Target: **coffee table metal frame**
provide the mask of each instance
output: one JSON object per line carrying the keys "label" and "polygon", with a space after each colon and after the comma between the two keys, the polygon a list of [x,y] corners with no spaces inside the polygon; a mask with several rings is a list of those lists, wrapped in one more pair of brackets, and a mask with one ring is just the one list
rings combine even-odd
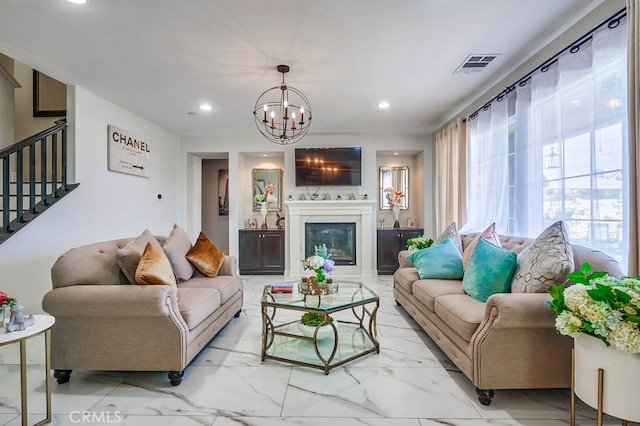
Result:
{"label": "coffee table metal frame", "polygon": [[[351,300],[340,304],[323,303],[322,298],[328,301],[327,296],[310,296],[299,294],[300,298],[295,298],[296,288],[292,289],[294,296],[289,302],[277,301],[278,295],[271,294],[271,285],[265,286],[261,300],[262,322],[262,361],[270,359],[323,370],[326,376],[330,370],[353,360],[374,352],[379,354],[380,348],[377,333],[376,317],[379,306],[379,298],[376,294],[361,283],[340,281],[339,294],[351,293]],[[349,321],[339,320],[340,323],[354,324],[367,336],[372,346],[347,358],[332,363],[337,352],[339,340],[337,327],[327,319],[332,314],[350,309],[357,321]],[[314,364],[281,356],[270,355],[268,351],[274,344],[276,336],[283,336],[288,338],[304,340],[311,342],[316,354],[322,365]],[[317,326],[312,337],[292,333],[284,330],[299,321],[292,321],[280,324],[275,324],[274,320],[278,309],[317,313],[324,316],[324,322]],[[323,356],[318,347],[318,341],[317,337],[319,328],[328,324],[333,330],[334,345],[329,356]]]}

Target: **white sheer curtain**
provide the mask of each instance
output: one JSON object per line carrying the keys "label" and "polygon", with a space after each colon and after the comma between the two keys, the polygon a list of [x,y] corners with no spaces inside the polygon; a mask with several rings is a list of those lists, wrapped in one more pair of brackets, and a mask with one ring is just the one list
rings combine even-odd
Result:
{"label": "white sheer curtain", "polygon": [[466,204],[466,123],[460,118],[436,135],[436,231],[441,233],[451,222],[455,222],[459,228],[465,222]]}
{"label": "white sheer curtain", "polygon": [[508,102],[505,96],[500,101],[496,100],[488,107],[479,111],[475,116],[471,116],[467,121],[467,222],[461,227],[461,232],[481,231],[494,221],[499,233],[506,233],[509,219],[509,154],[508,131]]}
{"label": "white sheer curtain", "polygon": [[565,220],[571,241],[602,250],[622,261],[626,252],[626,222],[624,213],[628,198],[622,188],[627,188],[626,168],[623,153],[626,153],[626,19],[621,19],[613,29],[606,25],[594,32],[592,39],[560,55],[552,65],[534,73],[525,85],[516,88],[515,129],[514,230],[517,235],[535,236],[545,227],[558,220]]}
{"label": "white sheer curtain", "polygon": [[628,276],[636,276],[640,274],[640,196],[638,192],[640,187],[640,52],[640,0],[627,0],[628,26],[628,56],[627,60],[628,78],[628,108],[629,162],[629,232],[624,233],[629,236]]}

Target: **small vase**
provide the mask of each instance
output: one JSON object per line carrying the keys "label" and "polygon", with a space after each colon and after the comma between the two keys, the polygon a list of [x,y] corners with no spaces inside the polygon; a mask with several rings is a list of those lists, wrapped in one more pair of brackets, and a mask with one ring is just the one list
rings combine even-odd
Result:
{"label": "small vase", "polygon": [[261,203],[260,212],[262,220],[262,224],[261,228],[263,229],[267,229],[266,217],[268,212],[267,203],[265,202],[263,202]]}
{"label": "small vase", "polygon": [[593,408],[598,408],[598,370],[603,369],[603,385],[602,389],[603,403],[603,412],[610,415],[627,421],[640,422],[640,411],[637,407],[637,373],[640,369],[640,354],[629,354],[607,346],[598,338],[586,334],[582,334],[574,339],[575,373],[574,392],[581,400]]}
{"label": "small vase", "polygon": [[392,210],[394,218],[394,223],[393,227],[396,228],[400,228],[399,218],[400,216],[400,206],[396,204],[394,204],[392,208]]}

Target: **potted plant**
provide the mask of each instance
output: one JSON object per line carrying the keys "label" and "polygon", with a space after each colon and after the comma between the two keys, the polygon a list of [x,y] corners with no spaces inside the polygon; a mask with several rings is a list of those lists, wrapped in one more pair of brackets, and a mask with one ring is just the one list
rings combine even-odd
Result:
{"label": "potted plant", "polygon": [[424,235],[412,238],[407,240],[406,246],[408,250],[414,251],[430,247],[434,243],[433,239],[429,238]]}
{"label": "potted plant", "polygon": [[298,324],[300,331],[307,337],[313,337],[316,330],[318,327],[317,340],[321,340],[333,335],[333,330],[332,323],[336,328],[338,323],[330,316],[325,316],[325,314],[308,312],[303,314]]}
{"label": "potted plant", "polygon": [[[640,277],[634,278],[627,277],[615,278],[602,271],[592,271],[589,263],[584,263],[578,270],[569,274],[568,278],[575,284],[565,287],[565,284],[553,285],[548,292],[553,298],[548,303],[556,314],[555,327],[560,334],[574,337],[574,358],[573,367],[575,375],[574,392],[582,400],[593,408],[599,406],[599,389],[606,389],[603,407],[604,412],[619,418],[632,421],[640,421],[640,412],[637,407],[633,390],[637,387],[637,375],[632,373],[640,370]],[[604,371],[602,387],[598,385],[599,370]]]}

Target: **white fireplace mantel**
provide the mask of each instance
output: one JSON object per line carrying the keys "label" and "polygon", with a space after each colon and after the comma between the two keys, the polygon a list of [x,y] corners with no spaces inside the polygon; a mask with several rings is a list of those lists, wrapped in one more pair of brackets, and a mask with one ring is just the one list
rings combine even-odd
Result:
{"label": "white fireplace mantel", "polygon": [[304,223],[323,222],[356,222],[356,266],[337,266],[333,274],[339,276],[373,276],[374,272],[375,223],[374,212],[376,200],[318,200],[316,201],[285,201],[288,214],[289,242],[288,248],[289,258],[289,277],[298,277],[304,275],[301,262],[304,257]]}

